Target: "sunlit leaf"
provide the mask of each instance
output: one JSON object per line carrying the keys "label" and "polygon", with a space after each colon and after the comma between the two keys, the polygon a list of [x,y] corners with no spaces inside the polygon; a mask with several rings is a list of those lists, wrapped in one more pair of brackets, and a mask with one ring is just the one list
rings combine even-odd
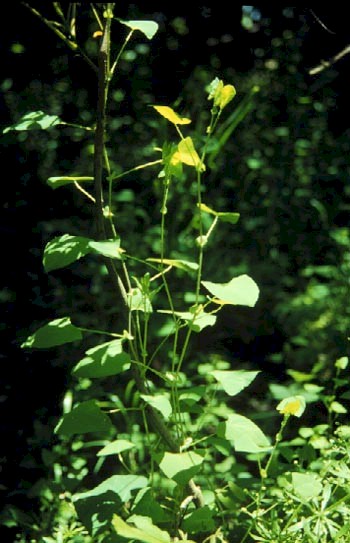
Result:
{"label": "sunlit leaf", "polygon": [[178,147],[178,156],[181,161],[182,162],[187,165],[195,167],[199,171],[205,171],[205,166],[202,162],[194,146],[193,141],[191,137],[186,137],[179,142]]}
{"label": "sunlit leaf", "polygon": [[103,413],[94,400],[88,400],[79,404],[61,418],[55,429],[55,433],[69,437],[75,434],[81,434],[93,432],[104,432],[109,431],[112,427],[111,421],[107,415]]}
{"label": "sunlit leaf", "polygon": [[308,501],[318,496],[322,491],[322,484],[319,477],[314,473],[306,473],[294,472],[291,474],[292,478],[292,483],[294,492],[301,498],[305,501],[309,502]]}
{"label": "sunlit leaf", "polygon": [[209,84],[209,93],[208,100],[213,100],[214,106],[219,108],[221,110],[234,98],[236,94],[236,88],[232,85],[224,85],[223,81],[216,78]]}
{"label": "sunlit leaf", "polygon": [[133,492],[147,486],[148,481],[145,477],[134,475],[114,475],[104,481],[94,488],[86,492],[73,495],[74,506],[80,519],[88,530],[94,536],[109,527],[113,516],[116,510],[120,509],[123,503],[127,503],[132,497]]}
{"label": "sunlit leaf", "polygon": [[168,106],[161,106],[156,105],[152,106],[157,112],[165,118],[172,123],[176,125],[183,125],[191,123],[191,119],[183,117],[180,117],[173,109]]}
{"label": "sunlit leaf", "polygon": [[40,130],[45,130],[53,127],[58,125],[62,123],[61,119],[55,115],[48,115],[41,111],[35,111],[33,112],[27,113],[21,117],[21,119],[16,123],[4,129],[2,133],[6,133],[10,131],[17,131]]}
{"label": "sunlit leaf", "polygon": [[197,314],[196,315],[188,311],[186,312],[175,311],[173,312],[170,310],[159,310],[158,313],[165,313],[169,314],[174,315],[187,322],[188,326],[195,332],[199,332],[208,326],[213,326],[216,321],[217,316],[202,311]]}
{"label": "sunlit leaf", "polygon": [[205,204],[203,203],[199,203],[201,204],[197,204],[199,208],[202,212],[205,212],[212,215],[217,216],[218,213],[214,210]]}
{"label": "sunlit leaf", "polygon": [[112,524],[117,534],[125,538],[129,541],[140,541],[144,543],[170,543],[171,540],[168,532],[161,530],[153,524],[151,518],[135,515],[133,515],[129,520],[129,522],[133,522],[134,526],[127,523],[120,517],[117,515],[113,515]]}
{"label": "sunlit leaf", "polygon": [[242,452],[253,453],[266,452],[271,450],[271,446],[268,439],[258,426],[249,419],[243,416],[236,414],[231,414],[223,425],[219,425],[219,437],[224,437],[230,441],[232,441],[234,447],[237,452]]}
{"label": "sunlit leaf", "polygon": [[303,413],[306,406],[306,402],[304,396],[296,395],[285,398],[278,404],[276,408],[281,414],[286,415],[293,415],[299,418]]}
{"label": "sunlit leaf", "polygon": [[199,471],[204,460],[204,458],[196,453],[192,452],[174,453],[165,452],[159,464],[159,466],[162,471],[168,478],[172,479],[181,485],[187,484],[190,479]]}
{"label": "sunlit leaf", "polygon": [[236,94],[236,90],[234,86],[232,85],[225,85],[222,89],[218,98],[218,106],[222,109],[234,98]]}
{"label": "sunlit leaf", "polygon": [[232,224],[236,224],[239,220],[240,214],[235,212],[218,212],[214,210],[205,204],[201,203],[197,205],[201,211],[213,215],[217,217],[224,222],[227,222]]}
{"label": "sunlit leaf", "polygon": [[120,239],[115,240],[95,241],[85,237],[77,236],[72,236],[68,234],[64,234],[55,238],[48,242],[44,250],[43,263],[45,271],[48,272],[65,267],[90,253],[100,254],[110,258],[121,259]]}
{"label": "sunlit leaf", "polygon": [[149,405],[156,409],[162,414],[165,420],[168,420],[172,412],[172,408],[171,404],[169,400],[166,396],[162,395],[149,395],[141,394],[141,398]]}
{"label": "sunlit leaf", "polygon": [[128,27],[132,30],[137,30],[142,32],[148,39],[152,39],[156,33],[159,27],[158,23],[154,21],[148,20],[130,20],[126,21],[124,20],[118,19],[118,21]]}
{"label": "sunlit leaf", "polygon": [[215,302],[219,303],[254,307],[257,301],[259,294],[259,289],[255,282],[249,276],[244,274],[233,279],[227,283],[214,283],[207,281],[202,281],[203,286],[216,298]]}
{"label": "sunlit leaf", "polygon": [[240,217],[240,214],[236,212],[219,212],[218,211],[217,216],[221,221],[230,223],[231,224],[236,224],[238,221]]}
{"label": "sunlit leaf", "polygon": [[329,407],[330,411],[336,413],[340,414],[344,414],[348,412],[346,407],[344,405],[337,401],[332,401]]}
{"label": "sunlit leaf", "polygon": [[258,371],[234,370],[235,371],[223,370],[215,370],[209,372],[220,384],[224,390],[228,395],[233,396],[237,394],[251,384],[251,383],[260,372]]}
{"label": "sunlit leaf", "polygon": [[85,357],[74,367],[73,372],[77,377],[101,378],[113,375],[116,375],[130,368],[130,357],[128,353],[123,352],[122,343],[122,339],[117,339],[112,341],[99,345],[88,350]]}
{"label": "sunlit leaf", "polygon": [[108,444],[100,450],[97,454],[97,456],[117,455],[125,451],[135,447],[135,444],[127,440],[122,439],[118,439]]}
{"label": "sunlit leaf", "polygon": [[147,477],[135,475],[114,475],[105,480],[93,489],[86,492],[73,495],[73,501],[75,502],[94,496],[99,496],[107,491],[111,491],[119,496],[121,502],[124,503],[128,502],[132,496],[132,491],[138,489],[146,487],[148,483]]}
{"label": "sunlit leaf", "polygon": [[53,320],[44,326],[38,329],[33,335],[29,336],[21,346],[23,348],[34,348],[45,349],[56,346],[61,345],[82,339],[82,335],[81,330],[72,324],[69,317],[64,317],[62,318]]}
{"label": "sunlit leaf", "polygon": [[55,238],[48,242],[44,250],[43,262],[45,271],[48,272],[65,267],[89,253],[89,239],[84,237],[76,236],[72,236],[68,234],[63,235]]}
{"label": "sunlit leaf", "polygon": [[121,257],[122,251],[120,248],[120,238],[115,240],[110,240],[96,241],[90,240],[88,246],[89,244],[89,249],[91,253],[99,254],[109,258],[120,259]]}
{"label": "sunlit leaf", "polygon": [[140,288],[136,287],[131,289],[131,291],[128,296],[129,296],[129,307],[131,311],[140,311],[146,313],[152,313],[153,311],[152,305],[150,300],[148,296],[143,293]]}

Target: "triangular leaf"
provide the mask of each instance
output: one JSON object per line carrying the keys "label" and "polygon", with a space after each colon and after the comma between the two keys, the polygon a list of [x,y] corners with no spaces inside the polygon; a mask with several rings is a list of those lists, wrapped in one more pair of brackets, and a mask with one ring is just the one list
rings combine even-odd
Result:
{"label": "triangular leaf", "polygon": [[18,122],[10,126],[5,128],[3,131],[4,134],[10,131],[18,131],[39,130],[43,130],[51,128],[62,123],[61,119],[55,115],[48,115],[41,111],[36,111],[27,113],[20,118]]}
{"label": "triangular leaf", "polygon": [[122,339],[117,339],[112,341],[99,345],[88,350],[85,357],[74,367],[73,372],[77,377],[101,378],[113,375],[116,375],[130,368],[130,356],[122,350]]}
{"label": "triangular leaf", "polygon": [[118,19],[118,21],[128,27],[132,30],[138,30],[142,32],[148,39],[152,39],[156,33],[159,27],[158,23],[154,21],[148,20],[131,20],[127,21]]}
{"label": "triangular leaf", "polygon": [[101,411],[94,400],[88,400],[79,404],[61,418],[55,429],[55,433],[69,437],[75,434],[80,434],[92,432],[104,432],[109,431],[112,427],[111,421],[107,415]]}
{"label": "triangular leaf", "polygon": [[203,457],[194,452],[173,453],[165,452],[159,464],[160,468],[167,477],[174,480],[180,485],[186,485],[191,478],[198,472],[204,460]]}
{"label": "triangular leaf", "polygon": [[244,274],[233,279],[227,283],[214,283],[207,281],[201,281],[204,286],[212,295],[216,297],[215,302],[221,304],[225,304],[240,305],[252,307],[256,304],[259,294],[259,289],[255,282],[247,275]]}
{"label": "triangular leaf", "polygon": [[23,348],[41,348],[45,349],[56,346],[61,345],[82,339],[82,335],[81,330],[72,324],[69,317],[64,317],[59,319],[55,319],[39,329],[32,335],[27,338],[25,342],[20,346]]}
{"label": "triangular leaf", "polygon": [[194,146],[193,141],[191,137],[186,137],[179,142],[178,147],[178,154],[175,153],[182,162],[187,165],[195,167],[199,171],[205,171],[205,166],[201,160]]}
{"label": "triangular leaf", "polygon": [[232,371],[218,370],[213,371],[209,372],[220,384],[224,390],[228,395],[233,396],[239,393],[251,383],[260,372],[256,371],[236,370]]}
{"label": "triangular leaf", "polygon": [[[170,535],[166,532],[159,529],[158,527],[154,526],[151,519],[147,517],[141,517],[134,515],[132,518],[134,523],[141,527],[132,526],[124,521],[120,516],[114,515],[112,520],[112,524],[117,534],[131,541],[140,541],[144,543],[170,543]],[[142,521],[139,519],[145,519]]]}
{"label": "triangular leaf", "polygon": [[120,453],[135,447],[135,445],[131,442],[127,440],[122,439],[118,439],[108,444],[100,450],[97,454],[97,456],[102,456],[115,455],[120,454]]}
{"label": "triangular leaf", "polygon": [[224,435],[219,435],[219,437],[224,437],[233,442],[234,447],[237,452],[246,452],[251,453],[266,452],[271,450],[271,446],[269,440],[256,424],[246,417],[236,414],[231,414],[224,424]]}
{"label": "triangular leaf", "polygon": [[168,420],[172,412],[172,407],[170,402],[168,398],[162,395],[149,395],[141,394],[141,398],[149,405],[158,410],[163,416],[165,420]]}
{"label": "triangular leaf", "polygon": [[191,119],[183,117],[180,117],[173,109],[168,106],[161,106],[155,105],[153,106],[152,106],[157,112],[169,121],[175,125],[183,125],[191,123]]}

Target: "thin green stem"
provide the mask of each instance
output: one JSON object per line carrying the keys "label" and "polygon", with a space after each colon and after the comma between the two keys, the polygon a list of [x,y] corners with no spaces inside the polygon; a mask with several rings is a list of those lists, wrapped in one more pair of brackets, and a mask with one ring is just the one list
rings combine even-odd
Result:
{"label": "thin green stem", "polygon": [[134,31],[135,30],[131,30],[127,36],[121,48],[118,53],[118,54],[110,70],[109,75],[110,73],[110,78],[112,77],[117,66],[121,57],[121,56],[125,49],[128,43],[131,38]]}
{"label": "thin green stem", "polygon": [[94,4],[91,3],[90,6],[97,22],[101,31],[103,30],[103,25],[98,13],[94,5]]}
{"label": "thin green stem", "polygon": [[75,128],[78,128],[87,131],[94,131],[94,128],[92,127],[84,126],[79,124],[62,121],[60,121],[59,125],[67,126]]}
{"label": "thin green stem", "polygon": [[110,180],[113,181],[124,177],[127,175],[136,171],[162,163],[162,159],[157,159],[157,160],[142,164],[132,168],[121,173],[116,175],[112,174]]}
{"label": "thin green stem", "polygon": [[79,330],[83,331],[83,332],[110,336],[116,338],[124,338],[124,335],[110,332],[103,331],[95,329],[89,329],[79,326]]}
{"label": "thin green stem", "polygon": [[74,181],[74,186],[91,201],[95,204],[96,204],[96,201],[94,197],[87,191],[76,181]]}

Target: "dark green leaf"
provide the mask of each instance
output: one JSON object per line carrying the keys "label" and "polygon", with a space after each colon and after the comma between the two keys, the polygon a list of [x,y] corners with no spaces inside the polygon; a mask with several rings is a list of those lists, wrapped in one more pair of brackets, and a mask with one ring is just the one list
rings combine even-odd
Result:
{"label": "dark green leaf", "polygon": [[104,481],[92,490],[82,493],[73,496],[74,505],[81,520],[91,533],[95,535],[107,527],[110,523],[114,514],[122,504],[130,500],[133,490],[144,488],[147,484],[147,480],[145,477],[133,475],[115,475]]}
{"label": "dark green leaf", "polygon": [[68,343],[82,339],[82,334],[80,329],[72,325],[69,317],[64,317],[52,321],[39,329],[32,335],[28,337],[26,341],[20,346],[23,348],[42,348],[44,349]]}
{"label": "dark green leaf", "polygon": [[112,427],[111,421],[107,415],[101,411],[94,400],[89,400],[81,403],[75,407],[68,413],[64,415],[54,430],[57,434],[69,437],[75,434],[82,434],[92,432],[108,432]]}
{"label": "dark green leaf", "polygon": [[72,236],[68,234],[63,235],[55,238],[49,242],[47,244],[44,250],[43,262],[45,271],[48,272],[65,267],[89,253],[89,245],[90,239],[84,237]]}
{"label": "dark green leaf", "polygon": [[46,246],[44,250],[43,264],[46,272],[48,272],[65,267],[69,265],[84,256],[90,253],[100,254],[106,257],[120,259],[121,255],[119,250],[120,246],[120,240],[107,240],[97,242],[86,237],[72,236],[67,234],[52,239]]}
{"label": "dark green leaf", "polygon": [[185,517],[185,518],[182,524],[183,528],[186,532],[192,533],[209,532],[214,531],[215,527],[215,523],[213,519],[213,514],[208,506],[204,506],[204,507],[197,509]]}
{"label": "dark green leaf", "polygon": [[151,488],[147,487],[140,490],[137,494],[134,501],[134,505],[132,509],[132,513],[136,515],[140,515],[150,517],[154,523],[158,523],[163,522],[169,520],[169,513],[159,505],[154,496]]}
{"label": "dark green leaf", "polygon": [[79,377],[100,378],[118,374],[130,368],[130,356],[122,350],[122,339],[117,339],[94,347],[86,351],[86,356],[77,364],[73,370],[74,374]]}

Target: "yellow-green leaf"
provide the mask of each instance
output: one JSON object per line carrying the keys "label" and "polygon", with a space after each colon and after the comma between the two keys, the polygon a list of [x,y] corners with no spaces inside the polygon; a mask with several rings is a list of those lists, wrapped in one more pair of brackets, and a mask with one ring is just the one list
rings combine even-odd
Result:
{"label": "yellow-green leaf", "polygon": [[234,86],[232,85],[225,85],[222,89],[219,96],[219,101],[218,106],[219,104],[220,109],[222,109],[234,98],[236,94],[236,90]]}
{"label": "yellow-green leaf", "polygon": [[293,415],[299,418],[303,413],[305,409],[306,405],[305,398],[299,395],[294,395],[296,396],[291,396],[284,399],[278,404],[276,409],[283,415]]}
{"label": "yellow-green leaf", "polygon": [[194,146],[193,141],[191,137],[187,137],[179,142],[178,147],[179,158],[184,164],[195,167],[199,171],[205,171],[205,166],[202,162]]}
{"label": "yellow-green leaf", "polygon": [[132,30],[137,30],[143,33],[148,39],[152,39],[156,33],[159,27],[158,23],[154,21],[148,20],[132,20],[126,21],[118,19],[120,23],[124,24]]}
{"label": "yellow-green leaf", "polygon": [[182,125],[189,124],[191,123],[191,119],[184,117],[180,117],[173,109],[168,106],[158,106],[156,105],[152,107],[161,115],[175,125]]}
{"label": "yellow-green leaf", "polygon": [[170,537],[168,533],[160,529],[156,526],[154,526],[151,519],[147,517],[142,517],[134,515],[133,518],[134,522],[138,527],[126,523],[121,517],[114,515],[112,520],[112,524],[117,534],[129,540],[136,540],[145,543],[170,543]]}

